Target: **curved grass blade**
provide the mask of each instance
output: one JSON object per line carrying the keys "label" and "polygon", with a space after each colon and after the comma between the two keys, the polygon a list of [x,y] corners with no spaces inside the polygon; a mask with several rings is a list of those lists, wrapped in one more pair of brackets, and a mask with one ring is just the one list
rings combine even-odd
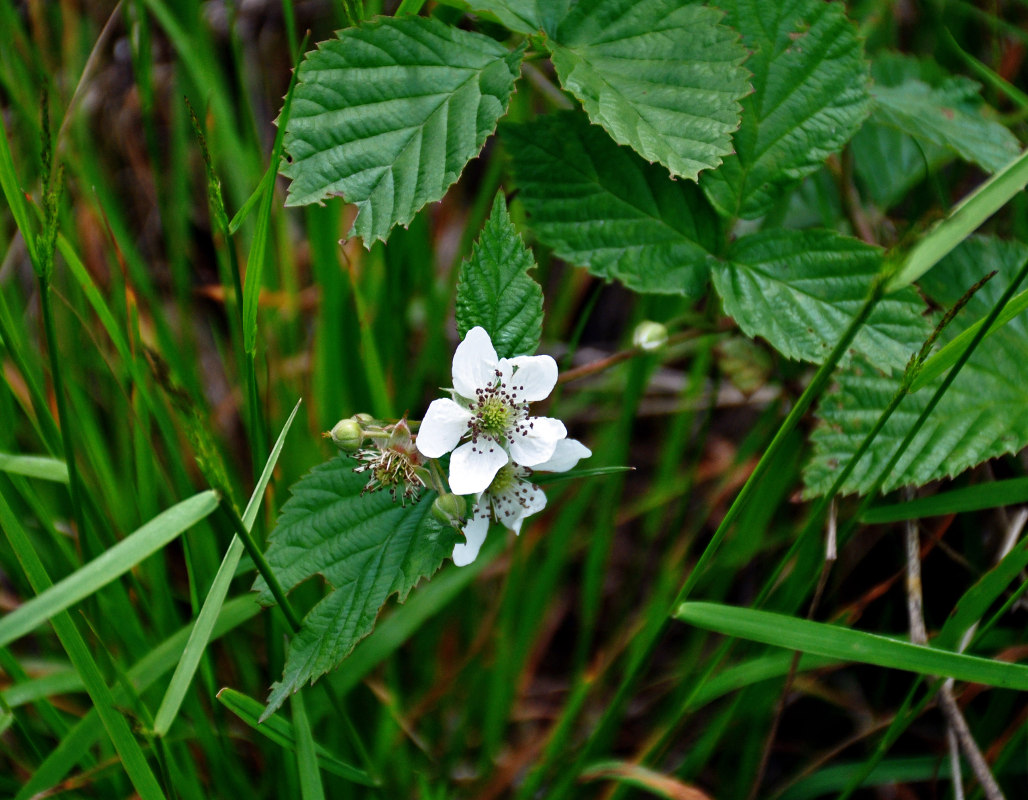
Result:
{"label": "curved grass blade", "polygon": [[703,602],[687,602],[680,605],[674,615],[678,620],[715,632],[816,655],[913,672],[921,675],[950,677],[959,680],[1024,691],[1028,691],[1028,666],[999,662],[913,644],[897,639],[792,617],[772,612]]}
{"label": "curved grass blade", "polygon": [[101,588],[131,569],[137,564],[178,537],[183,532],[210,514],[218,505],[218,495],[213,491],[206,491],[181,502],[163,512],[117,544],[66,578],[51,586],[0,620],[0,647],[8,644]]}
{"label": "curved grass blade", "polygon": [[[231,688],[223,688],[217,695],[218,700],[244,722],[258,732],[285,749],[294,750],[297,746],[294,725],[280,716],[273,716],[263,722],[257,721],[265,708],[261,703]],[[314,747],[320,767],[334,774],[365,786],[373,786],[377,785],[367,773],[335,757],[320,745],[315,744]]]}
{"label": "curved grass blade", "polygon": [[[153,727],[157,736],[165,736],[176,716],[211,636],[245,546],[238,536],[234,536],[228,548],[199,613],[185,648],[156,715]],[[265,491],[284,444],[285,439],[302,402],[298,401],[282,429],[242,516],[243,525],[250,531],[256,518]]]}

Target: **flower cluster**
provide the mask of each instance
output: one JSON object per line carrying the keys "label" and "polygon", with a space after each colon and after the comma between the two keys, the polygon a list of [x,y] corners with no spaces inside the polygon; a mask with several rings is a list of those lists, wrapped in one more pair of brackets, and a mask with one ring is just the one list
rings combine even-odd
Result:
{"label": "flower cluster", "polygon": [[542,490],[526,479],[532,470],[562,472],[570,469],[581,459],[592,453],[578,441],[567,438],[566,428],[559,419],[529,416],[528,403],[546,398],[557,382],[557,365],[548,355],[498,358],[488,333],[481,327],[472,328],[457,348],[453,360],[451,397],[431,402],[417,435],[416,447],[426,458],[437,458],[450,452],[449,487],[454,494],[476,496],[470,518],[463,526],[465,541],[454,546],[453,562],[460,566],[471,563],[477,556],[493,519],[518,534],[524,518],[545,508],[546,498]]}
{"label": "flower cluster", "polygon": [[[362,493],[388,489],[396,501],[416,500],[428,481],[441,493],[432,511],[450,523],[461,526],[465,540],[454,546],[453,561],[460,567],[474,562],[493,520],[519,535],[524,518],[545,508],[546,494],[528,479],[533,471],[565,472],[592,452],[577,440],[567,438],[566,428],[559,419],[529,415],[529,403],[547,398],[557,382],[557,365],[549,355],[499,358],[487,332],[481,327],[472,328],[456,349],[453,360],[451,397],[432,401],[414,439],[406,419],[387,426],[362,413],[341,421],[325,436],[361,463],[353,471],[371,473]],[[426,465],[426,459],[436,459],[450,452],[447,493],[441,472],[434,460]],[[465,518],[465,496],[474,496],[470,517]]]}

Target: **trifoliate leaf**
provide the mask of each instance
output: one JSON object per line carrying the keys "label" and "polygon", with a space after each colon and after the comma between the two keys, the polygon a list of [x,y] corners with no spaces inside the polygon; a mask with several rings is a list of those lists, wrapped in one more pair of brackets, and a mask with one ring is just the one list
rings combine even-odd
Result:
{"label": "trifoliate leaf", "polygon": [[[280,583],[287,591],[314,576],[321,574],[331,591],[304,617],[301,630],[290,641],[283,678],[272,687],[264,717],[274,712],[290,694],[337,666],[372,629],[378,612],[392,593],[402,601],[422,577],[432,576],[452,550],[454,539],[450,528],[444,528],[430,514],[433,495],[423,496],[419,502],[402,507],[383,491],[361,495],[367,474],[354,473],[355,461],[341,455],[315,468],[295,485],[271,535],[266,557]],[[264,604],[272,602],[271,593],[261,579],[255,585]]]}
{"label": "trifoliate leaf", "polygon": [[337,39],[323,42],[302,63],[283,146],[292,160],[281,172],[292,180],[286,205],[307,205],[337,194],[360,209],[351,233],[361,236],[369,248],[376,238],[385,240],[394,224],[409,224],[416,212],[427,203],[439,200],[471,159],[477,155],[505,110],[519,71],[522,50],[511,52],[487,36],[454,28],[433,18],[408,16],[400,18],[384,18],[339,32]]}
{"label": "trifoliate leaf", "polygon": [[[978,347],[884,483],[884,491],[907,485],[918,485],[957,474],[985,460],[1018,451],[1028,445],[1028,383],[1023,366],[1028,362],[1028,311],[1003,326]],[[813,433],[814,453],[804,475],[808,494],[822,494],[829,489],[839,471],[849,461],[898,388],[901,371],[884,372],[854,363],[840,374],[838,390],[824,397],[817,414],[823,424]],[[953,305],[969,287],[995,268],[1000,273],[977,292],[942,335],[944,343],[988,313],[1028,254],[1028,246],[1018,243],[976,238],[966,241],[923,278],[921,287],[930,298],[945,306]],[[942,380],[942,376],[922,390],[906,396],[843,487],[844,492],[867,493]]]}
{"label": "trifoliate leaf", "polygon": [[579,99],[592,121],[604,127],[617,143],[629,145],[648,161],[662,163],[673,175],[695,179],[701,170],[717,167],[732,150],[731,135],[739,125],[740,106],[738,100],[750,90],[745,69],[740,66],[746,55],[735,32],[721,24],[722,12],[684,0],[597,0],[578,3],[560,23],[556,33],[547,43],[561,84]]}
{"label": "trifoliate leaf", "polygon": [[575,111],[543,116],[528,124],[504,125],[501,135],[513,159],[515,178],[534,233],[558,256],[603,278],[616,278],[635,291],[700,295],[706,288],[712,250],[719,245],[720,222],[699,189],[692,183],[671,180],[662,168],[645,162],[629,148],[617,146],[598,126],[590,125],[584,115]]}
{"label": "trifoliate leaf", "polygon": [[481,326],[487,331],[500,358],[534,354],[538,348],[542,328],[543,300],[541,286],[527,274],[537,264],[512,223],[502,191],[495,196],[491,213],[468,260],[461,265],[457,290],[456,316],[459,333],[462,339],[472,327]]}
{"label": "trifoliate leaf", "polygon": [[470,5],[473,10],[488,12],[494,15],[500,22],[513,31],[525,34],[533,34],[543,31],[552,35],[561,19],[567,12],[572,0],[471,0]]}
{"label": "trifoliate leaf", "polygon": [[[882,266],[882,250],[831,231],[771,229],[738,239],[730,248],[726,263],[713,269],[712,278],[726,310],[750,337],[761,336],[788,358],[820,363],[831,351],[867,297],[872,281]],[[880,367],[903,367],[932,329],[921,316],[925,306],[914,290],[908,289],[883,298],[853,342],[851,352],[862,354]]]}
{"label": "trifoliate leaf", "polygon": [[742,124],[734,139],[736,155],[725,159],[723,167],[705,175],[701,184],[716,207],[728,217],[756,218],[768,212],[787,186],[815,171],[829,155],[840,150],[856,131],[870,109],[868,90],[869,72],[857,34],[839,3],[816,0],[784,0],[775,3],[764,0],[723,0],[717,5],[729,13],[725,22],[741,32],[744,45],[754,53],[745,65],[752,71],[754,93],[743,100]]}

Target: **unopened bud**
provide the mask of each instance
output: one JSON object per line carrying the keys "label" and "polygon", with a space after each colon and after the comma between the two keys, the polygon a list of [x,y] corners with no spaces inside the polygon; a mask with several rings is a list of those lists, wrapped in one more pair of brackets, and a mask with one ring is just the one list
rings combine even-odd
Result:
{"label": "unopened bud", "polygon": [[661,348],[667,343],[668,337],[668,333],[667,329],[663,324],[650,320],[646,320],[638,324],[633,333],[633,345],[647,351],[652,351]]}
{"label": "unopened bud", "polygon": [[360,449],[364,439],[364,433],[359,422],[351,418],[339,421],[332,429],[329,435],[333,442],[344,452],[353,453]]}
{"label": "unopened bud", "polygon": [[362,412],[353,415],[349,419],[357,422],[363,425],[370,423],[375,421],[373,416],[367,413]]}
{"label": "unopened bud", "polygon": [[444,524],[456,526],[462,523],[465,517],[466,509],[466,503],[462,496],[447,493],[438,496],[433,503],[431,511],[434,517]]}

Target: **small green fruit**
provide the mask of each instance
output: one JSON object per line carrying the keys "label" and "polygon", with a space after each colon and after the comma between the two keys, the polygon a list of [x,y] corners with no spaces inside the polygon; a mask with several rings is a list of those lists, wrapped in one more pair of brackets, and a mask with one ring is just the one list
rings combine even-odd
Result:
{"label": "small green fruit", "polygon": [[434,517],[442,523],[456,527],[464,522],[466,511],[466,502],[462,496],[447,493],[437,497],[433,503],[431,511]]}
{"label": "small green fruit", "polygon": [[353,419],[346,419],[338,422],[331,430],[330,437],[337,447],[347,453],[353,453],[360,449],[364,439],[364,433],[360,423]]}
{"label": "small green fruit", "polygon": [[633,333],[633,345],[646,351],[650,351],[658,349],[666,345],[668,338],[668,333],[667,329],[663,324],[650,320],[646,320],[638,324]]}

